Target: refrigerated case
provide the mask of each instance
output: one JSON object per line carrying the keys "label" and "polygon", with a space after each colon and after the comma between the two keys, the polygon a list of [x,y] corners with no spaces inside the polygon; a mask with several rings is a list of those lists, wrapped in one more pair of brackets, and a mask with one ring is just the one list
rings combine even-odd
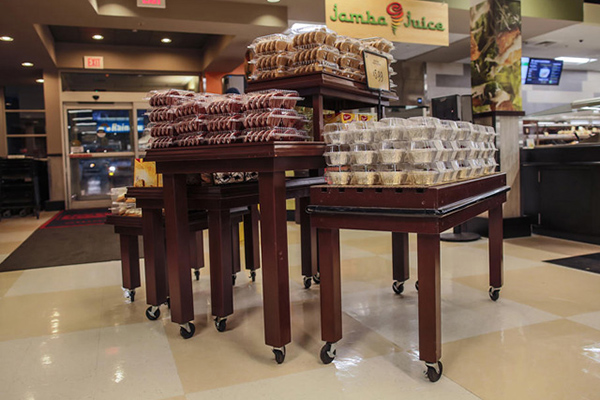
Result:
{"label": "refrigerated case", "polygon": [[105,207],[110,204],[110,191],[112,187],[132,186],[134,177],[134,158],[143,157],[148,144],[148,137],[143,133],[147,123],[146,112],[148,103],[142,102],[90,104],[72,103],[64,103],[65,151],[67,155],[66,169],[67,173],[67,208]]}

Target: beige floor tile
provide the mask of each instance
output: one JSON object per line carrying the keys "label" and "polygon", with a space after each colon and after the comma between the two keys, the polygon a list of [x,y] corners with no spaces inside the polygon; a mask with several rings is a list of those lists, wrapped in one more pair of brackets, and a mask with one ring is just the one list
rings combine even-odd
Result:
{"label": "beige floor tile", "polygon": [[[504,283],[500,296],[501,299],[506,298],[554,314],[565,317],[596,311],[600,311],[600,275],[552,265],[546,264],[542,266],[518,270],[506,271]],[[455,281],[477,289],[488,287],[488,275],[480,275],[453,279]]]}
{"label": "beige floor tile", "polygon": [[160,400],[188,400],[188,397],[184,396],[177,396],[175,397],[171,397],[163,399]]}
{"label": "beige floor tile", "polygon": [[508,399],[592,399],[597,398],[600,385],[600,331],[565,320],[558,320],[489,334],[445,344],[443,359],[445,376],[462,386],[483,399],[493,400]]}
{"label": "beige floor tile", "polygon": [[6,294],[23,273],[23,271],[11,271],[5,272],[0,273],[0,297],[6,296]]}
{"label": "beige floor tile", "polygon": [[[83,289],[96,287],[117,286],[122,285],[121,266],[121,261],[104,262],[54,267],[35,269],[23,271],[19,279],[6,294],[6,296],[17,296],[29,294],[55,292]],[[143,260],[141,260],[141,275],[143,278]]]}
{"label": "beige floor tile", "polygon": [[20,246],[22,242],[20,241],[2,241],[4,242],[0,242],[0,254],[10,254]]}
{"label": "beige floor tile", "polygon": [[443,376],[437,383],[433,384],[426,380],[422,373],[422,365],[416,366],[404,352],[368,359],[354,359],[346,361],[336,361],[324,368],[296,373],[276,378],[264,379],[248,383],[242,383],[223,388],[186,395],[189,400],[197,400],[208,399],[219,400],[274,399],[298,400],[313,399],[393,399],[398,398],[410,400],[426,399],[437,400],[476,400],[476,396]]}
{"label": "beige floor tile", "polygon": [[[318,306],[318,299],[300,303],[292,303],[292,343],[286,346],[287,355],[283,365],[277,365],[270,348],[264,344],[263,312],[260,307],[238,310],[228,321],[227,331],[221,333],[217,332],[210,316],[195,314],[196,333],[194,337],[184,341],[179,335],[179,327],[174,324],[168,324],[166,328],[172,351],[185,392],[190,393],[254,381],[268,377],[277,377],[308,370],[327,368],[320,361],[318,355],[321,347]],[[338,357],[342,362],[357,359],[363,359],[399,351],[397,347],[355,320],[345,315],[343,321],[347,339],[340,351],[345,354]],[[223,369],[214,366],[229,364],[236,367]]]}
{"label": "beige floor tile", "polygon": [[583,314],[572,316],[568,318],[569,320],[600,330],[600,311],[598,312],[594,312]]}
{"label": "beige floor tile", "polygon": [[124,298],[122,289],[116,285],[112,287],[93,288],[52,293],[5,297],[0,298],[0,315],[5,316],[0,327],[0,341],[29,337],[58,334],[111,326],[136,323],[145,321],[144,311],[146,307],[144,299],[145,295],[144,290],[140,289],[137,294],[137,300],[131,304]]}
{"label": "beige floor tile", "polygon": [[563,254],[565,257],[597,252],[600,252],[600,246],[596,245],[554,238],[536,235],[532,235],[531,237],[515,239],[510,239],[506,240],[507,243],[514,244],[519,246]]}

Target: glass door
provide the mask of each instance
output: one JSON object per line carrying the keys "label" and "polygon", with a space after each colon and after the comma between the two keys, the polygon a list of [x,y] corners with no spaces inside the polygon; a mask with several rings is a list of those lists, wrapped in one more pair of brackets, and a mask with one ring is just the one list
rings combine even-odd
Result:
{"label": "glass door", "polygon": [[67,169],[68,203],[69,208],[105,207],[110,204],[110,190],[114,187],[129,186],[133,185],[134,160],[137,150],[137,118],[134,119],[134,109],[132,103],[115,104],[101,104],[85,105],[64,103],[64,119],[66,130],[65,140],[66,154],[68,154]]}
{"label": "glass door", "polygon": [[147,114],[148,108],[149,106],[147,102],[142,102],[133,104],[134,110],[134,115],[136,115],[136,126],[137,134],[135,135],[136,141],[136,158],[144,158],[146,150],[149,148],[150,142],[150,132],[145,130],[149,122]]}

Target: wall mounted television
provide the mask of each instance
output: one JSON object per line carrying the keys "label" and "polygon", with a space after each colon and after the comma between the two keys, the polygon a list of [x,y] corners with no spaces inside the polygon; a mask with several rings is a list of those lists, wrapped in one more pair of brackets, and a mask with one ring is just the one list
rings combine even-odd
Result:
{"label": "wall mounted television", "polygon": [[525,84],[546,85],[559,85],[563,67],[563,61],[551,59],[530,58],[529,60],[525,82]]}

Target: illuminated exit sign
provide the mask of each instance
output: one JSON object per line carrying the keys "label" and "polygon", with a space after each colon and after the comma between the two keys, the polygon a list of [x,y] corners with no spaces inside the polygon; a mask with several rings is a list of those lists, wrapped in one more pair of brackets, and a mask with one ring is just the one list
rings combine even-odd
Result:
{"label": "illuminated exit sign", "polygon": [[154,8],[166,8],[166,0],[137,0],[137,7]]}
{"label": "illuminated exit sign", "polygon": [[84,68],[87,69],[104,69],[104,65],[103,58],[102,56],[84,56]]}

